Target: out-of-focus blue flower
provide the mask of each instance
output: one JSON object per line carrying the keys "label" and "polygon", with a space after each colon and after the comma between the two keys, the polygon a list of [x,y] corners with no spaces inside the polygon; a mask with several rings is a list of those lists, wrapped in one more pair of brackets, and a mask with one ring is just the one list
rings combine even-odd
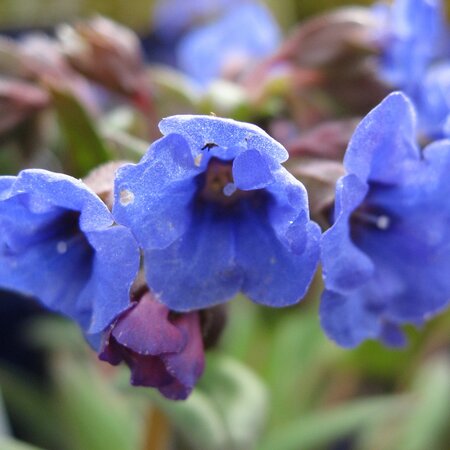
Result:
{"label": "out-of-focus blue flower", "polygon": [[450,299],[450,238],[449,234],[450,212],[450,184],[448,175],[450,168],[450,140],[437,141],[420,151],[416,143],[415,113],[408,99],[402,93],[393,93],[363,119],[352,137],[344,161],[347,174],[337,182],[334,225],[323,235],[322,252],[325,286],[320,312],[322,325],[330,337],[343,347],[352,347],[369,338],[379,339],[392,346],[402,345],[405,339],[398,325],[409,323],[418,325],[447,306]]}
{"label": "out-of-focus blue flower", "polygon": [[233,74],[244,68],[255,59],[259,59],[273,53],[279,45],[281,37],[280,29],[267,8],[260,4],[251,2],[247,2],[233,8],[223,16],[216,21],[200,28],[195,29],[181,40],[177,51],[180,68],[200,83],[205,84],[228,73]]}
{"label": "out-of-focus blue flower", "polygon": [[116,226],[110,213],[104,203],[80,181],[68,176],[36,169],[23,171],[16,177],[0,177],[0,287],[5,288],[35,297],[47,307],[75,319],[87,334],[95,334],[106,328],[115,317],[129,306],[129,290],[139,268],[139,250],[131,232],[122,226]]}
{"label": "out-of-focus blue flower", "polygon": [[147,281],[152,291],[172,310],[185,311],[202,308],[226,301],[241,291],[258,303],[279,307],[295,303],[304,295],[315,271],[319,250],[320,228],[309,220],[307,197],[304,186],[285,170],[280,163],[287,159],[287,151],[257,126],[209,116],[185,116],[169,117],[161,121],[160,130],[165,136],[154,143],[139,164],[124,166],[116,174],[114,215],[118,222],[130,228],[144,251]]}
{"label": "out-of-focus blue flower", "polygon": [[175,400],[187,398],[204,369],[204,354],[200,323],[199,313],[193,312],[182,314],[171,313],[168,308],[156,301],[151,293],[147,292],[136,302],[131,303],[128,309],[113,322],[104,337],[99,358],[116,365],[123,361],[127,363],[131,370],[131,385],[155,387],[166,397]]}
{"label": "out-of-focus blue flower", "polygon": [[429,137],[437,139],[446,136],[445,128],[450,116],[450,60],[439,64],[433,65],[426,74],[419,89],[416,102],[419,116],[419,122],[421,131]]}
{"label": "out-of-focus blue flower", "polygon": [[416,89],[420,84],[430,63],[442,55],[446,41],[443,7],[441,0],[395,0],[392,6],[384,6],[377,5],[375,10],[382,23],[381,33],[382,37],[383,52],[381,60],[381,71],[386,80],[398,89],[402,89],[409,95],[413,95]]}
{"label": "out-of-focus blue flower", "polygon": [[154,28],[158,35],[164,38],[172,40],[178,35],[193,25],[200,22],[205,19],[213,17],[223,13],[225,11],[246,1],[247,0],[192,0],[188,1],[182,0],[161,0],[156,3],[153,12],[153,22]]}

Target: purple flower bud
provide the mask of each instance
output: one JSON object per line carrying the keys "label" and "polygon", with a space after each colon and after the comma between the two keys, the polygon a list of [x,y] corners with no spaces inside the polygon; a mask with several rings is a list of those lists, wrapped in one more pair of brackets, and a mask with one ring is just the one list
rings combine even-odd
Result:
{"label": "purple flower bud", "polygon": [[187,398],[204,369],[204,351],[201,333],[199,313],[195,312],[180,314],[173,313],[164,305],[156,301],[152,293],[146,292],[138,302],[132,302],[129,308],[116,319],[105,334],[99,355],[100,359],[116,365],[123,361],[131,368],[131,384],[138,386],[156,387],[166,398],[178,400]]}

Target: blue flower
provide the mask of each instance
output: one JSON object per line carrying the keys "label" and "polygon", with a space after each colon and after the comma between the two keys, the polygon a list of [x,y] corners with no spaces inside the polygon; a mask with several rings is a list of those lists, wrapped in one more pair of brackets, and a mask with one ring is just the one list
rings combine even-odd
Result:
{"label": "blue flower", "polygon": [[448,175],[450,168],[450,140],[437,141],[420,151],[415,141],[415,113],[409,100],[402,93],[393,93],[363,119],[352,137],[344,161],[347,174],[337,182],[334,225],[323,234],[322,252],[325,286],[320,312],[322,325],[328,335],[341,346],[352,347],[369,338],[379,339],[392,346],[403,345],[404,338],[399,325],[407,323],[418,325],[445,308],[450,300],[450,243],[449,229],[450,217],[450,184]]}
{"label": "blue flower", "polygon": [[294,304],[304,295],[315,271],[319,250],[320,229],[309,217],[306,191],[300,183],[279,164],[287,158],[287,152],[281,145],[256,126],[215,116],[172,116],[161,121],[160,130],[165,136],[154,143],[139,164],[124,166],[117,172],[113,213],[117,221],[131,229],[144,252],[147,281],[152,291],[173,311],[187,311],[202,308],[226,301],[241,291],[258,303],[278,307]]}
{"label": "blue flower", "polygon": [[177,51],[179,64],[182,70],[199,82],[205,84],[228,73],[233,74],[248,66],[253,61],[269,55],[274,52],[280,43],[281,35],[279,28],[270,12],[261,4],[249,2],[235,7],[215,22],[194,30],[183,38]]}
{"label": "blue flower", "polygon": [[385,79],[398,89],[402,89],[409,95],[413,95],[421,81],[430,63],[441,55],[444,50],[443,46],[446,40],[445,32],[443,6],[441,0],[395,0],[392,6],[381,7],[377,4],[376,11],[382,19],[384,28],[381,32],[383,36],[383,54],[381,60],[381,72]]}
{"label": "blue flower", "polygon": [[37,298],[47,307],[70,317],[78,322],[86,333],[95,334],[105,329],[115,317],[129,306],[129,290],[139,268],[139,249],[130,231],[123,227],[114,225],[112,216],[103,202],[80,181],[68,176],[37,169],[23,171],[16,177],[0,176],[0,287],[19,292]]}

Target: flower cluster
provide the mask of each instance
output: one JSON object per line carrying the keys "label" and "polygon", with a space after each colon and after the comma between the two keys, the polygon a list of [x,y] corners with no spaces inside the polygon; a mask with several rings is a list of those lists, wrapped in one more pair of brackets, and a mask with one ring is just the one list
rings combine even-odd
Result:
{"label": "flower cluster", "polygon": [[[139,162],[114,161],[100,166],[82,180],[41,169],[27,169],[14,176],[0,176],[0,291],[36,299],[44,306],[76,321],[101,360],[117,365],[124,361],[131,369],[131,384],[154,387],[169,399],[186,399],[203,373],[206,347],[220,335],[223,323],[222,305],[241,293],[257,304],[278,308],[295,305],[305,297],[320,262],[323,268],[323,291],[319,317],[326,334],[342,347],[353,347],[370,338],[394,347],[405,344],[404,324],[420,325],[446,308],[450,301],[450,245],[447,232],[450,215],[448,172],[450,168],[450,113],[448,48],[440,43],[446,33],[439,0],[398,0],[392,5],[331,12],[305,23],[275,52],[280,32],[263,6],[250,0],[231,8],[232,1],[194,2],[192,9],[181,2],[180,15],[168,16],[163,8],[157,11],[161,21],[174,19],[177,37],[185,33],[178,44],[179,62],[186,74],[205,84],[222,76],[243,91],[251,84],[246,113],[270,96],[270,89],[285,89],[284,95],[257,111],[253,119],[271,133],[251,123],[202,114],[175,115],[161,119],[158,135]],[[24,57],[34,78],[56,84],[75,71],[102,85],[140,105],[139,113],[155,115],[152,90],[136,36],[102,19],[59,30],[68,63],[58,47],[49,66]],[[15,109],[0,129],[17,129],[35,113],[49,107],[56,91],[8,80],[4,83],[6,99]],[[96,128],[123,147],[134,146],[137,141],[110,130],[106,119],[103,127],[87,125],[88,133],[102,150],[100,162],[110,159]],[[186,33],[192,21],[217,15],[216,22]],[[83,106],[66,92],[58,101],[81,112]],[[285,77],[270,86],[280,66]],[[19,96],[12,88],[31,88],[27,95]],[[254,68],[250,62],[271,55]],[[78,149],[87,147],[75,137]],[[272,107],[282,114],[272,118]]]}
{"label": "flower cluster", "polygon": [[[105,200],[104,185],[94,183],[91,175],[84,183],[68,176],[40,170],[25,170],[16,177],[0,177],[1,287],[36,297],[46,306],[77,320],[93,347],[101,349],[101,358],[116,364],[124,359],[132,369],[132,383],[157,387],[169,398],[185,398],[201,373],[203,353],[200,322],[196,311],[227,301],[240,291],[256,302],[276,307],[294,304],[304,296],[315,272],[319,257],[320,228],[309,219],[307,196],[304,187],[281,164],[287,157],[287,151],[257,126],[209,116],[175,116],[163,120],[159,127],[165,136],[154,143],[139,164],[128,164],[119,169],[115,181],[115,198],[112,214],[104,202],[86,185],[99,186]],[[134,285],[140,266],[142,252],[148,295],[136,294]]]}

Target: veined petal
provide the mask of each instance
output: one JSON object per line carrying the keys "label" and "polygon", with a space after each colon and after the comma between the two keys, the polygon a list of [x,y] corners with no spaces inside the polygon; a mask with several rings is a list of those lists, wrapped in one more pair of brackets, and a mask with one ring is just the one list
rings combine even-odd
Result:
{"label": "veined petal", "polygon": [[195,166],[188,144],[182,136],[176,134],[172,134],[155,142],[150,148],[147,154],[139,164],[123,166],[118,172],[115,183],[115,201],[113,211],[113,215],[118,222],[130,228],[142,247],[147,250],[167,247],[185,233],[190,224],[190,209],[196,187],[195,176],[199,173],[199,169]]}
{"label": "veined petal", "polygon": [[172,133],[178,134],[184,137],[189,144],[194,158],[203,152],[206,144],[211,143],[223,148],[241,147],[244,149],[255,149],[272,157],[281,162],[285,161],[288,156],[286,149],[279,143],[272,138],[260,128],[252,124],[240,122],[230,119],[220,118],[212,116],[176,115],[164,119],[160,122],[159,127],[160,131],[165,135]]}
{"label": "veined petal", "polygon": [[342,347],[351,348],[355,347],[367,339],[379,339],[383,330],[383,324],[376,309],[371,310],[367,303],[365,293],[358,290],[348,293],[342,294],[328,290],[325,290],[322,296],[320,308],[320,316],[321,324],[327,336]]}
{"label": "veined petal", "polygon": [[231,217],[217,215],[213,208],[205,208],[193,215],[191,226],[183,236],[165,249],[145,251],[147,281],[153,292],[171,309],[177,311],[189,311],[214,305],[229,299],[239,291],[241,284],[242,276],[235,263],[236,248],[234,232],[234,224]]}
{"label": "veined petal", "polygon": [[309,222],[304,231],[306,243],[303,252],[299,255],[292,252],[279,240],[267,218],[263,215],[249,208],[246,212],[245,220],[238,223],[236,229],[236,235],[237,263],[244,275],[241,291],[254,301],[268,306],[279,307],[291,305],[298,302],[305,294],[313,277],[317,266],[319,255],[320,229],[314,222]]}
{"label": "veined petal", "polygon": [[345,155],[344,164],[347,172],[355,174],[364,182],[369,181],[390,184],[398,183],[401,179],[404,166],[410,160],[415,161],[420,159],[420,152],[415,140],[416,126],[416,118],[414,109],[409,99],[400,92],[396,92],[389,95],[362,120],[354,132]]}
{"label": "veined petal", "polygon": [[322,241],[322,253],[323,275],[327,289],[339,292],[353,288],[365,282],[373,274],[374,266],[369,256],[359,249],[352,240],[351,231],[350,217],[353,212],[362,202],[366,195],[368,186],[360,181],[355,175],[351,174],[340,179],[337,184],[335,210],[335,221],[332,227],[323,234]]}
{"label": "veined petal", "polygon": [[87,233],[88,240],[94,251],[94,255],[89,283],[85,287],[78,300],[79,307],[92,311],[92,315],[88,332],[96,333],[104,329],[122,312],[128,307],[130,301],[129,296],[130,289],[139,269],[140,253],[137,243],[129,230],[122,226],[114,226],[104,230]]}
{"label": "veined petal", "polygon": [[[139,262],[139,255],[137,247],[130,232],[122,227],[112,227],[113,219],[107,208],[96,195],[81,182],[70,177],[41,170],[28,170],[20,173],[11,184],[9,179],[0,183],[10,183],[9,189],[3,191],[0,203],[0,262],[0,286],[36,297],[46,306],[78,321],[85,332],[92,326],[92,332],[96,332],[107,326],[112,319],[126,307],[129,299],[129,289],[137,273]],[[108,260],[104,265],[98,262]]]}

